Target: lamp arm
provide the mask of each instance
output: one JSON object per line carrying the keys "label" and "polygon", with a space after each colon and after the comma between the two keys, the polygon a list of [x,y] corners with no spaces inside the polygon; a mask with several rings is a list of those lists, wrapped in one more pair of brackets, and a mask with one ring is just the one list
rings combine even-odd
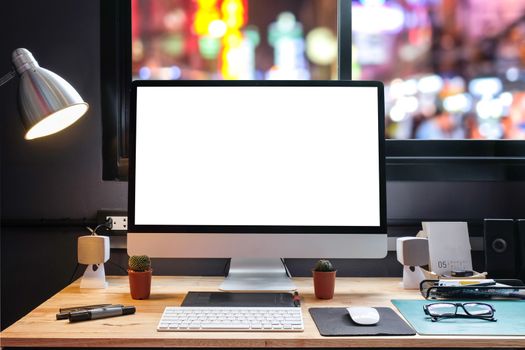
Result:
{"label": "lamp arm", "polygon": [[0,79],[0,86],[2,86],[3,85],[16,76],[17,72],[16,74],[15,70],[13,70],[9,72],[2,77]]}

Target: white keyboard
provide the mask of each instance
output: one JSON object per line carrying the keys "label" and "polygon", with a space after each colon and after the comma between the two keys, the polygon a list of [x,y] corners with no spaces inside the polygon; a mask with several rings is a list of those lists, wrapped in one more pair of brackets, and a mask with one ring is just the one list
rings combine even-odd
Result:
{"label": "white keyboard", "polygon": [[259,331],[299,332],[304,331],[304,326],[301,309],[300,307],[280,307],[276,308],[272,307],[166,307],[157,328],[157,331],[246,331],[250,332]]}

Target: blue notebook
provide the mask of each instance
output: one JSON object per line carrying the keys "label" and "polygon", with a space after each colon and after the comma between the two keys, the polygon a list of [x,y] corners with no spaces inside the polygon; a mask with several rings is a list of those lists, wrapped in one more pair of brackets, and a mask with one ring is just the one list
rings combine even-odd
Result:
{"label": "blue notebook", "polygon": [[[479,301],[492,305],[495,309],[495,316],[496,322],[492,322],[484,320],[474,319],[457,318],[443,319],[436,322],[432,322],[429,316],[425,315],[423,309],[423,305],[430,304],[436,302],[435,300],[392,300],[393,305],[400,311],[403,316],[412,326],[418,334],[427,335],[492,335],[525,336],[525,301],[507,300],[485,300]],[[461,301],[454,301],[446,300],[445,302],[465,302],[465,300]]]}

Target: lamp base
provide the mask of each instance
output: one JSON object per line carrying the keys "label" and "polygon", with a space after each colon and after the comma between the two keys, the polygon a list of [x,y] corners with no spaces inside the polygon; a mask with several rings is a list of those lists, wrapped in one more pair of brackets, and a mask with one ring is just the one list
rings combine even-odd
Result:
{"label": "lamp base", "polygon": [[100,289],[104,289],[108,287],[108,284],[105,279],[105,273],[104,264],[103,263],[99,264],[92,264],[88,265],[80,283],[80,288]]}
{"label": "lamp base", "polygon": [[420,283],[426,278],[420,266],[406,266],[406,264],[403,268],[403,279],[402,284],[404,289],[419,289]]}

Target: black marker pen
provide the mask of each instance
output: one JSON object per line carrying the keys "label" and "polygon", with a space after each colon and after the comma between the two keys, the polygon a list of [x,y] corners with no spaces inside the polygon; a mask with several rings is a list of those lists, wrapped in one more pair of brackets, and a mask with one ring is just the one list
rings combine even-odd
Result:
{"label": "black marker pen", "polygon": [[89,310],[78,311],[69,313],[69,322],[76,322],[90,320],[112,317],[124,315],[134,314],[136,310],[134,306],[109,306],[111,307],[106,307]]}
{"label": "black marker pen", "polygon": [[124,305],[118,304],[101,304],[97,305],[92,305],[82,306],[67,308],[63,308],[59,309],[59,313],[56,314],[56,319],[59,320],[69,319],[69,314],[72,312],[84,311],[88,310],[101,308],[106,307],[121,307]]}

